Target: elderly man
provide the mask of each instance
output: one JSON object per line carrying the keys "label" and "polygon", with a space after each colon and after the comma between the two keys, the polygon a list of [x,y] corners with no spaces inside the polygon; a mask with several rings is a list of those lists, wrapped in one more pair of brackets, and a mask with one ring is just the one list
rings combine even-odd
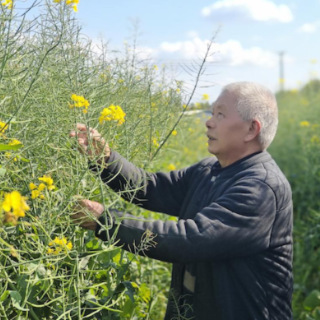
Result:
{"label": "elderly man", "polygon": [[292,320],[291,301],[293,285],[292,268],[292,197],[289,183],[272,158],[266,150],[274,138],[278,122],[277,104],[274,96],[267,88],[254,83],[240,82],[227,85],[213,105],[212,117],[206,122],[209,152],[215,155],[187,168],[166,173],[148,173],[136,167],[107,146],[96,130],[87,131],[85,125],[78,125],[79,133],[71,132],[71,136],[77,136],[81,148],[86,152],[91,138],[96,149],[89,152],[104,152],[104,159],[100,163],[102,180],[116,192],[124,190],[123,197],[144,208],[178,217],[179,221],[147,221],[113,210],[106,220],[103,215],[104,209],[101,204],[87,200],[81,201],[79,212],[73,216],[78,221],[86,216],[86,211],[90,211],[95,218],[87,218],[81,224],[83,228],[94,230],[102,240],[107,240],[104,224],[109,226],[109,237],[117,231],[116,238],[125,250],[134,250],[134,245],[138,245],[147,229],[154,235],[155,245],[142,253],[152,258],[173,263],[171,290],[165,319],[183,319],[192,317],[197,320]]}

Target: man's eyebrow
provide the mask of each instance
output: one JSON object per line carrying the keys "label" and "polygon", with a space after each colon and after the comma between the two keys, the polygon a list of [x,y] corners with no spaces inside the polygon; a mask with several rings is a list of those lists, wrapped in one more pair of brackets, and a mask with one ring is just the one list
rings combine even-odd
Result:
{"label": "man's eyebrow", "polygon": [[217,110],[219,109],[222,110],[220,109],[225,110],[225,105],[216,105],[218,106],[213,105],[212,109],[212,113],[215,109]]}

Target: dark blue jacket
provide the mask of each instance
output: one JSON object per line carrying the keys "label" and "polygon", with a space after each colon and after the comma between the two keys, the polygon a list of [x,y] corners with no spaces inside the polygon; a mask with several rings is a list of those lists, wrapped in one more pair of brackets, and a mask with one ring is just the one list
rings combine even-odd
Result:
{"label": "dark blue jacket", "polygon": [[[152,221],[113,211],[108,220],[112,227],[108,232],[110,237],[116,232],[116,240],[127,250],[134,251],[134,244],[138,246],[147,229],[154,235],[155,246],[151,246],[142,254],[155,259],[173,263],[171,288],[174,293],[169,300],[165,320],[177,319],[177,310],[172,300],[182,294],[184,270],[192,270],[195,280],[193,307],[196,320],[292,320],[291,302],[293,286],[292,267],[292,197],[290,185],[268,152],[261,152],[242,159],[223,169],[215,157],[205,159],[187,168],[166,173],[148,173],[138,168],[114,151],[108,161],[108,167],[101,172],[102,180],[116,192],[121,192],[124,198],[148,210],[165,213],[179,218],[179,222],[171,221]],[[103,240],[107,239],[106,228],[99,225],[95,233]],[[102,225],[106,223],[105,218],[100,218]]]}

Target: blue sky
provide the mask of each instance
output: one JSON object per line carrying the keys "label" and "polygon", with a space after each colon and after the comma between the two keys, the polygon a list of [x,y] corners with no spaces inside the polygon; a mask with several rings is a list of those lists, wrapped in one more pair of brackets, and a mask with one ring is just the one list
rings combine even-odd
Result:
{"label": "blue sky", "polygon": [[133,21],[138,22],[139,27],[138,48],[154,60],[155,64],[173,64],[177,72],[177,79],[185,81],[191,85],[193,80],[183,70],[181,65],[190,66],[195,60],[199,61],[209,39],[219,30],[213,46],[214,54],[209,63],[202,84],[211,87],[199,88],[196,93],[195,100],[200,99],[203,93],[208,93],[212,101],[217,97],[223,85],[235,81],[254,81],[264,84],[275,92],[279,87],[279,51],[285,51],[285,88],[299,88],[311,78],[318,75],[320,60],[320,43],[319,39],[320,27],[320,0],[218,0],[116,0],[80,0],[76,16],[83,28],[82,32],[95,40],[101,35],[109,44],[110,48],[122,48],[124,40],[131,41],[134,32]]}

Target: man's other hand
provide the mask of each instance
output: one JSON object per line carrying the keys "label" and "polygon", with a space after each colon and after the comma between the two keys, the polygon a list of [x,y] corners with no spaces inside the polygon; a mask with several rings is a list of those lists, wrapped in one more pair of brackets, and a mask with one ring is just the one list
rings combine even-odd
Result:
{"label": "man's other hand", "polygon": [[74,223],[78,224],[83,228],[89,230],[95,230],[97,226],[97,224],[96,220],[101,216],[104,211],[104,208],[102,204],[94,201],[86,200],[88,199],[84,199],[82,200],[78,200],[76,205],[73,208],[74,214],[70,216],[73,219]]}

